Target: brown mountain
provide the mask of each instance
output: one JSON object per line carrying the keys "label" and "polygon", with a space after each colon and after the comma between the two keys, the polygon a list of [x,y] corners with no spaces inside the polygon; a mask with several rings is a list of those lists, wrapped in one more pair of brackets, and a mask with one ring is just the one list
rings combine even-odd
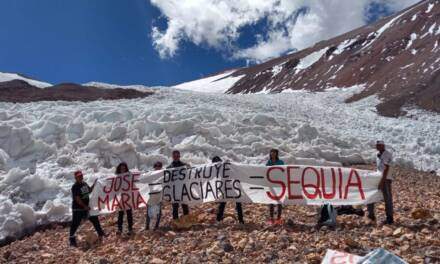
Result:
{"label": "brown mountain", "polygon": [[377,107],[378,111],[384,116],[398,116],[404,114],[402,107],[416,106],[431,111],[440,112],[440,0],[425,0],[393,16],[387,17],[373,24],[362,27],[332,39],[319,42],[312,47],[253,66],[236,70],[231,76],[244,76],[229,89],[226,93],[254,93],[264,91],[272,93],[277,93],[288,89],[297,90],[304,89],[312,91],[322,91],[331,87],[349,87],[355,85],[365,85],[365,89],[347,100],[347,102],[353,102],[372,95],[377,95],[382,101]]}
{"label": "brown mountain", "polygon": [[86,102],[98,100],[106,100],[127,99],[142,98],[150,95],[154,92],[148,91],[140,91],[133,89],[122,89],[124,88],[106,89],[90,86],[86,86],[70,83],[66,83],[52,86],[45,88],[39,88],[28,83],[28,82],[21,80],[11,80],[13,81],[0,82],[0,101],[6,102],[23,103],[42,101],[56,101],[60,100],[67,101],[79,101]]}

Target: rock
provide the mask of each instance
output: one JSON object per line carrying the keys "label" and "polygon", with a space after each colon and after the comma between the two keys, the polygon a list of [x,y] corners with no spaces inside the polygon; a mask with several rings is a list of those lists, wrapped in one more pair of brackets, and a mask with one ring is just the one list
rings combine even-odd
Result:
{"label": "rock", "polygon": [[397,228],[395,231],[394,229],[393,236],[400,236],[403,232],[403,231],[402,227]]}
{"label": "rock", "polygon": [[108,259],[104,258],[102,258],[98,260],[98,264],[110,264],[111,263]]}
{"label": "rock", "polygon": [[292,245],[288,247],[288,251],[289,250],[293,252],[296,252],[297,251],[297,247],[294,245]]}
{"label": "rock", "polygon": [[247,238],[244,238],[240,240],[237,244],[237,248],[242,249],[244,249],[248,242]]}
{"label": "rock", "polygon": [[408,244],[406,244],[402,246],[399,248],[400,251],[404,253],[408,251],[410,247],[410,245]]}
{"label": "rock", "polygon": [[228,241],[222,241],[220,244],[220,245],[225,252],[230,252],[234,250],[234,249],[230,242]]}
{"label": "rock", "polygon": [[48,253],[44,253],[40,255],[42,256],[40,257],[45,258],[51,258],[55,255]]}
{"label": "rock", "polygon": [[167,237],[172,238],[176,237],[177,234],[173,231],[169,231],[164,235]]}
{"label": "rock", "polygon": [[422,208],[416,208],[418,209],[414,209],[411,213],[411,217],[414,219],[421,219],[426,220],[424,219],[432,218],[431,212],[427,210]]}
{"label": "rock", "polygon": [[273,233],[269,233],[265,239],[266,241],[272,243],[277,241],[277,236]]}
{"label": "rock", "polygon": [[154,264],[164,264],[167,262],[159,258],[154,257],[149,263]]}
{"label": "rock", "polygon": [[386,236],[391,236],[393,233],[393,229],[387,226],[383,226],[382,229],[383,234]]}

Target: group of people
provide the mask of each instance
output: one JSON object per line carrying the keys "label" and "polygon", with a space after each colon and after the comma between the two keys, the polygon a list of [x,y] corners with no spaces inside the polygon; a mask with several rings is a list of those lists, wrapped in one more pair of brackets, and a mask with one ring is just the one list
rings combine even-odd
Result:
{"label": "group of people", "polygon": [[[89,195],[93,190],[97,180],[90,187],[83,179],[83,173],[79,171],[74,172],[75,182],[71,189],[72,195],[72,218],[69,241],[71,246],[77,246],[75,234],[83,219],[87,219],[92,223],[98,235],[100,240],[106,235],[101,227],[98,216],[89,216]],[[384,224],[393,224],[393,205],[391,188],[392,178],[390,167],[392,160],[392,154],[386,149],[384,141],[377,141],[376,146],[377,151],[376,162],[377,170],[383,174],[378,188],[382,191],[385,203],[386,217]],[[117,231],[118,235],[122,234],[123,228],[124,216],[126,214],[128,234],[133,234],[133,211],[131,209],[118,212]],[[150,222],[153,215],[156,219],[153,229],[159,228],[161,216],[161,205],[147,206],[146,221],[145,230],[150,229]],[[280,204],[274,205],[270,203],[268,224],[283,224],[282,215],[283,206]],[[180,153],[177,149],[172,152],[172,163],[166,168],[169,169],[183,167],[190,167],[188,164],[181,161]],[[284,161],[279,158],[279,151],[276,149],[271,149],[266,166],[284,165]],[[181,207],[184,215],[189,215],[189,205],[182,203],[172,203],[172,214],[173,220],[179,219],[179,207]],[[130,173],[128,166],[124,161],[116,167],[115,174],[120,175]],[[219,202],[216,219],[219,222],[223,220],[226,202]],[[236,210],[239,223],[244,224],[242,203],[236,202]],[[344,206],[339,209],[340,213],[349,212],[363,215],[363,210],[360,212],[349,206]],[[367,205],[369,218],[374,221],[376,220],[374,208],[374,204]],[[156,162],[153,166],[154,170],[162,170],[164,165],[160,162]],[[212,158],[212,163],[223,162],[220,157],[216,156]]]}

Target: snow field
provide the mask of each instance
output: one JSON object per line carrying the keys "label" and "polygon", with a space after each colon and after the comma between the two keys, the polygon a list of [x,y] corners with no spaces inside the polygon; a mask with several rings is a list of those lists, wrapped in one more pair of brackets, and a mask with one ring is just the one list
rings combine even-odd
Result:
{"label": "snow field", "polygon": [[23,104],[0,103],[0,239],[9,236],[17,236],[38,224],[68,219],[70,215],[70,188],[73,181],[73,171],[81,168],[90,184],[95,178],[111,176],[115,166],[121,161],[126,161],[132,170],[148,171],[155,161],[170,162],[169,158],[173,149],[181,150],[183,160],[193,165],[207,163],[214,154],[235,162],[258,164],[264,164],[271,147],[280,149],[281,157],[289,164],[342,165],[356,163],[373,162],[375,153],[374,144],[377,139],[384,139],[394,153],[396,163],[426,170],[438,170],[440,163],[440,143],[437,138],[440,127],[440,116],[411,109],[410,115],[415,117],[387,118],[378,116],[374,107],[380,101],[374,96],[352,104],[345,104],[344,99],[364,88],[360,86],[343,89],[330,89],[321,93],[298,92],[266,95],[235,95],[189,92],[176,89],[161,89],[154,95],[143,99],[89,102],[43,102]]}

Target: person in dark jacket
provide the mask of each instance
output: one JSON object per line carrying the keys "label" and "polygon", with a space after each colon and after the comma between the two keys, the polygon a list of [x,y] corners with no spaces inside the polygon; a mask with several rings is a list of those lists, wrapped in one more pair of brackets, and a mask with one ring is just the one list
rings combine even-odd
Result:
{"label": "person in dark jacket", "polygon": [[[217,222],[219,222],[223,220],[224,212],[226,204],[226,202],[220,202],[219,205],[216,218]],[[238,218],[240,224],[244,224],[242,205],[242,204],[238,202],[236,204],[236,210]],[[212,163],[222,162],[221,158],[217,156],[216,156],[212,158]]]}
{"label": "person in dark jacket", "polygon": [[[185,163],[180,160],[181,154],[180,156],[180,151],[176,150],[175,149],[172,153],[172,157],[173,161],[172,162],[167,168],[167,169],[183,167],[190,167],[189,165]],[[179,203],[172,203],[173,215],[173,220],[177,220],[179,217],[179,213],[178,211],[179,207]],[[189,208],[187,204],[182,204],[184,203],[181,204],[184,216],[189,214]]]}
{"label": "person in dark jacket", "polygon": [[87,183],[83,181],[83,173],[80,171],[76,171],[74,174],[75,178],[75,182],[71,189],[72,197],[72,222],[70,228],[70,235],[69,239],[70,245],[76,247],[77,245],[75,234],[83,219],[88,219],[93,225],[98,235],[100,240],[105,236],[104,232],[101,227],[98,216],[90,216],[89,213],[90,208],[89,205],[89,194],[92,192],[96,182],[96,179],[91,188]]}
{"label": "person in dark jacket", "polygon": [[[281,224],[282,222],[281,215],[282,217],[282,206],[281,204],[277,204],[277,218],[275,221],[274,218],[275,205],[271,204],[269,206],[270,215],[269,224]],[[279,158],[279,151],[276,149],[271,149],[270,152],[269,156],[269,160],[267,161],[266,166],[271,166],[284,165],[284,162],[280,159]]]}
{"label": "person in dark jacket", "polygon": [[[146,223],[145,230],[149,230],[150,226],[150,222],[151,218],[155,213],[156,215],[156,222],[154,228],[154,230],[158,229],[161,218],[162,211],[161,210],[161,204],[157,204],[159,205],[148,205],[147,208],[146,219]],[[158,161],[153,165],[154,170],[162,170],[163,166],[162,162]]]}
{"label": "person in dark jacket", "polygon": [[[133,218],[132,209],[127,209],[129,210],[120,210],[118,213],[117,227],[118,227],[117,235],[121,235],[123,230],[123,224],[124,212],[127,216],[128,228],[128,233],[129,235],[133,234]],[[128,167],[128,166],[125,162],[121,162],[116,168],[116,169],[115,173],[117,177],[122,176],[128,173],[130,173]]]}

